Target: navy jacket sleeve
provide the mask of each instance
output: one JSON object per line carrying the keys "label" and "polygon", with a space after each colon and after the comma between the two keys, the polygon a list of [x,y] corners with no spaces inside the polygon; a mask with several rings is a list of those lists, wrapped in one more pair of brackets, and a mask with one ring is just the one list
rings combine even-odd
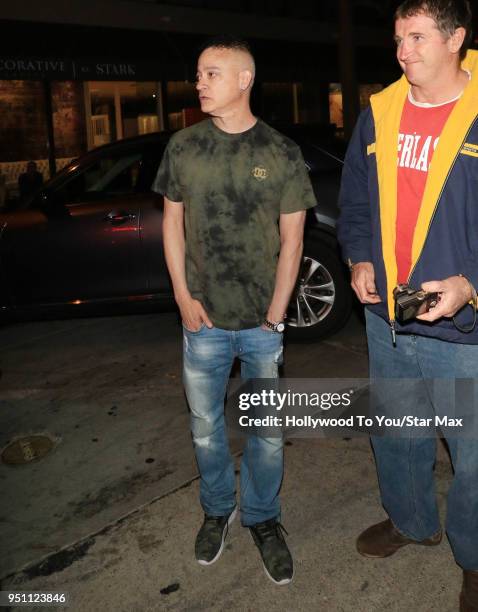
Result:
{"label": "navy jacket sleeve", "polygon": [[366,261],[372,261],[371,247],[372,235],[371,214],[370,207],[367,146],[374,140],[373,133],[372,109],[369,107],[362,112],[356,125],[348,147],[343,170],[339,200],[340,213],[337,225],[339,243],[340,243],[344,261],[350,260],[355,263]]}

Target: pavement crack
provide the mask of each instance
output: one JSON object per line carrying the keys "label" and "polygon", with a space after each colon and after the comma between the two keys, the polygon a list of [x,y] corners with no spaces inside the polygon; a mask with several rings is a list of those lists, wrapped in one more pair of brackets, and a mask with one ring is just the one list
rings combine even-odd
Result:
{"label": "pavement crack", "polygon": [[85,556],[88,551],[95,542],[95,538],[89,538],[88,540],[75,544],[70,547],[50,555],[45,559],[23,570],[17,578],[21,583],[39,576],[48,576],[62,571]]}

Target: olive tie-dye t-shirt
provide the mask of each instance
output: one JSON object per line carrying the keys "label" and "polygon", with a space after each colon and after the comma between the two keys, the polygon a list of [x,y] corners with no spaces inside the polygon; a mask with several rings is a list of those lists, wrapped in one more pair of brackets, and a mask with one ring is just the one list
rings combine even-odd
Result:
{"label": "olive tie-dye t-shirt", "polygon": [[191,296],[201,301],[215,326],[223,329],[236,330],[254,327],[262,323],[271,301],[275,284],[275,276],[280,245],[279,218],[280,213],[291,213],[313,207],[316,201],[301,152],[296,144],[260,120],[249,130],[236,134],[229,134],[216,127],[211,118],[175,133],[167,146],[152,190],[164,195],[173,202],[183,202],[185,211],[186,259],[186,279]]}

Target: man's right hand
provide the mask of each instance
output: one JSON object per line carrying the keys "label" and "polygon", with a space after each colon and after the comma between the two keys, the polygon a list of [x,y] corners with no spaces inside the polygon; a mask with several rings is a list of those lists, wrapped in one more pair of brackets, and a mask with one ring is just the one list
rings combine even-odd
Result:
{"label": "man's right hand", "polygon": [[361,303],[367,304],[373,304],[381,302],[381,299],[376,290],[374,268],[372,262],[360,262],[353,265],[351,279],[351,285]]}
{"label": "man's right hand", "polygon": [[213,328],[213,324],[209,318],[201,302],[193,298],[189,295],[177,299],[177,303],[179,307],[183,324],[190,331],[194,332],[199,331],[203,323],[209,328]]}

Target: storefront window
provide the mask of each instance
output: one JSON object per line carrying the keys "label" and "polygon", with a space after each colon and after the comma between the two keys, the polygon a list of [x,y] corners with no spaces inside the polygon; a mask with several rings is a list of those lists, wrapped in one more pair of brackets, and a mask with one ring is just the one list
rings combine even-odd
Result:
{"label": "storefront window", "polygon": [[171,81],[167,83],[168,115],[169,128],[173,130],[181,129],[202,120],[206,117],[201,111],[199,106],[198,95],[195,84],[187,81]]}
{"label": "storefront window", "polygon": [[123,123],[123,137],[129,137],[154,132],[159,130],[158,104],[158,88],[156,83],[148,82],[143,83],[129,83],[127,88],[124,88],[125,92],[121,97],[121,111]]}
{"label": "storefront window", "polygon": [[[329,94],[330,122],[336,125],[339,129],[343,128],[343,113],[342,90],[340,83],[330,83]],[[383,85],[379,84],[359,84],[360,107],[362,110],[368,106],[371,95],[380,91],[383,89]]]}
{"label": "storefront window", "polygon": [[85,84],[86,109],[88,121],[88,144],[90,149],[103,144],[130,137],[153,132],[163,129],[160,89],[157,82],[124,82],[90,81]]}
{"label": "storefront window", "polygon": [[10,199],[18,196],[18,179],[21,173],[25,171],[27,160],[46,157],[46,128],[44,120],[44,100],[41,82],[17,80],[0,80],[0,115],[2,119],[2,124],[0,144],[0,212],[6,206]]}

